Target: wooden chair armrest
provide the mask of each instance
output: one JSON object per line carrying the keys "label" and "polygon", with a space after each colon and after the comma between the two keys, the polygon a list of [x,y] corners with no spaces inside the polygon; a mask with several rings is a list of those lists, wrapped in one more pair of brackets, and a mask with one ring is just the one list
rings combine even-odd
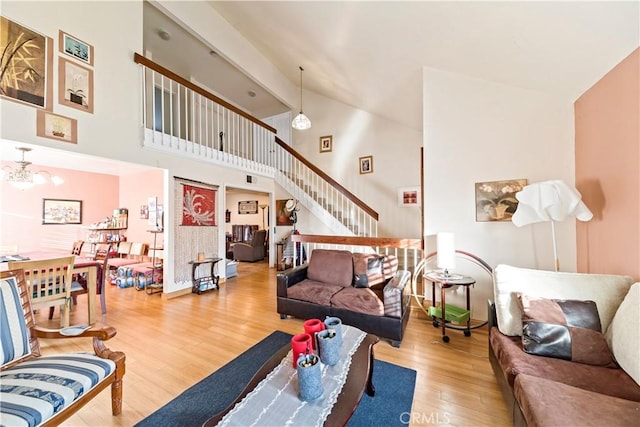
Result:
{"label": "wooden chair armrest", "polygon": [[115,336],[117,332],[115,328],[110,326],[98,326],[94,325],[94,326],[77,335],[71,336],[64,335],[60,333],[60,329],[50,329],[34,326],[32,330],[33,335],[38,338],[49,339],[69,338],[92,337],[101,340],[108,340]]}

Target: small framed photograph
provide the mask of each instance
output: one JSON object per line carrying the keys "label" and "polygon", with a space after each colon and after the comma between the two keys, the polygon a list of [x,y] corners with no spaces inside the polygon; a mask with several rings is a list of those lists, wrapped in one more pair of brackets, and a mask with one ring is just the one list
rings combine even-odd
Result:
{"label": "small framed photograph", "polygon": [[60,52],[64,53],[88,65],[93,66],[94,64],[94,47],[61,30],[59,32],[59,48]]}
{"label": "small framed photograph", "polygon": [[373,158],[370,154],[369,156],[364,156],[359,158],[359,170],[360,174],[365,174],[372,173],[373,171]]}
{"label": "small framed photograph", "polygon": [[332,136],[330,135],[328,136],[321,136],[319,140],[319,150],[321,153],[326,152],[331,152],[332,150]]}
{"label": "small framed photograph", "polygon": [[70,143],[77,144],[77,120],[55,114],[42,110],[37,110],[37,136],[49,138]]}
{"label": "small framed photograph", "polygon": [[148,205],[141,205],[140,210],[140,219],[147,219],[149,218],[149,214]]}
{"label": "small framed photograph", "polygon": [[43,199],[43,209],[42,224],[82,224],[82,200],[50,199]]}
{"label": "small framed photograph", "polygon": [[420,187],[416,186],[414,187],[404,187],[398,188],[398,205],[401,207],[421,207],[421,194]]}
{"label": "small framed photograph", "polygon": [[58,93],[59,104],[78,109],[92,114],[94,109],[93,88],[93,70],[90,69],[63,58],[59,58],[59,95]]}

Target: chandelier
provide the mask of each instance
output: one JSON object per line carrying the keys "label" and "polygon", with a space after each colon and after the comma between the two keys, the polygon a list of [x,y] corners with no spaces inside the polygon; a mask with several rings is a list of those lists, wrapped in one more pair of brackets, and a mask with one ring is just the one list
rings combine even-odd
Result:
{"label": "chandelier", "polygon": [[44,184],[49,180],[55,185],[59,185],[65,182],[63,179],[57,175],[53,175],[46,170],[34,171],[28,167],[33,163],[25,160],[25,153],[31,151],[31,148],[21,147],[16,147],[22,154],[21,160],[14,161],[18,165],[17,167],[5,166],[1,168],[1,176],[5,180],[18,189],[23,190],[31,188],[35,185]]}
{"label": "chandelier", "polygon": [[297,130],[306,130],[311,128],[311,122],[309,118],[303,113],[302,104],[302,72],[305,70],[299,65],[300,73],[300,113],[296,116],[292,122],[292,127]]}

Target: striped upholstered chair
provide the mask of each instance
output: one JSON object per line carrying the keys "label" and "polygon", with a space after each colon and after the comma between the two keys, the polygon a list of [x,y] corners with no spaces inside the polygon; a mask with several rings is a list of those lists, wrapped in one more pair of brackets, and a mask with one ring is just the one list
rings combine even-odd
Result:
{"label": "striped upholstered chair", "polygon": [[125,353],[111,351],[102,342],[115,336],[116,331],[113,327],[93,328],[82,331],[74,337],[93,337],[93,353],[69,353],[46,356],[41,355],[38,338],[67,338],[60,331],[40,329],[35,324],[23,270],[0,271],[0,357],[2,361],[0,368],[0,425],[17,426],[57,425],[69,417],[106,387],[111,386],[112,412],[114,416],[120,414],[122,406],[122,380],[125,370]]}

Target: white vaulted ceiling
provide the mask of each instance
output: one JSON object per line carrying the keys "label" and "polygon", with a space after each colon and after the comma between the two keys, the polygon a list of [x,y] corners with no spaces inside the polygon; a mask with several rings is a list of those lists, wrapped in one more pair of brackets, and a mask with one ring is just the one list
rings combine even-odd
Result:
{"label": "white vaulted ceiling", "polygon": [[[549,93],[572,102],[640,44],[640,1],[438,1],[207,1],[212,8],[229,22],[287,78],[296,92],[299,82],[299,64],[304,67],[304,89],[405,124],[415,129],[422,129],[422,68],[432,67],[504,84]],[[216,46],[208,45],[161,13],[150,3],[144,2],[144,48],[162,65],[213,90],[224,98],[259,117],[297,109],[299,105],[285,105],[264,88],[221,57],[209,54]],[[63,165],[87,163],[70,161],[75,154],[38,147],[29,156],[34,163],[59,167]],[[103,161],[95,171],[117,174],[136,169],[132,165]],[[16,143],[3,142],[0,152],[0,160],[16,160]],[[168,43],[157,35],[162,28],[172,34]],[[256,97],[249,96],[248,91],[256,92]]]}
{"label": "white vaulted ceiling", "polygon": [[551,93],[572,102],[639,45],[640,14],[638,1],[499,1],[493,2],[471,1],[209,1],[210,5],[297,85],[299,64],[305,68],[304,88],[353,106],[391,118],[417,129],[422,128],[422,67],[431,67],[518,87]]}

